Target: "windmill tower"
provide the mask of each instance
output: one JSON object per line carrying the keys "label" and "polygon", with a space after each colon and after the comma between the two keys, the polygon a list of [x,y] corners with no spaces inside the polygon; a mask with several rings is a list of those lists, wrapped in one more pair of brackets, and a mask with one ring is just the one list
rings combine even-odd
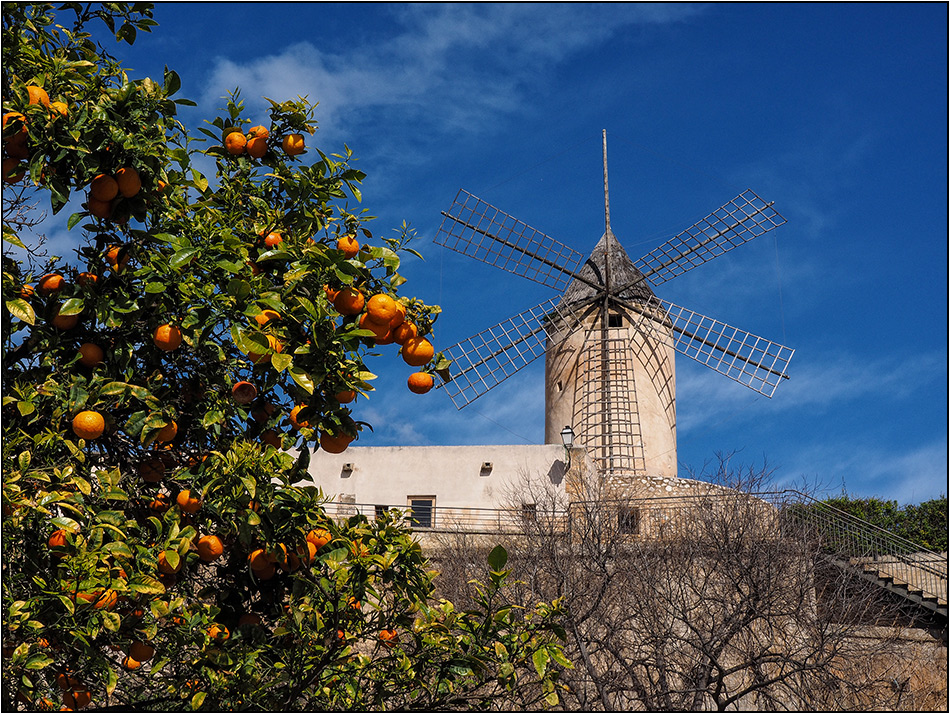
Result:
{"label": "windmill tower", "polygon": [[611,230],[604,131],[605,234],[587,257],[461,189],[435,237],[435,243],[560,291],[561,295],[546,301],[447,349],[444,354],[453,362],[447,382],[441,384],[459,410],[541,356],[546,360],[546,443],[560,443],[561,428],[571,426],[579,444],[586,447],[599,472],[610,480],[637,475],[674,477],[676,473],[676,428],[674,352],[679,352],[770,398],[783,379],[794,350],[658,298],[652,289],[784,223],[784,218],[749,189],[635,262],[629,258]]}

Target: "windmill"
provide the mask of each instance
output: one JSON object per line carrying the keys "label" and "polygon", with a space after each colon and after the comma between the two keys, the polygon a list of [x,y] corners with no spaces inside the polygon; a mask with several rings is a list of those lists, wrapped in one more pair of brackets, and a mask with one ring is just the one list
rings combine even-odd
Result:
{"label": "windmill", "polygon": [[558,295],[444,350],[452,363],[447,381],[440,385],[460,410],[541,356],[546,359],[546,443],[559,443],[562,427],[573,427],[578,444],[586,447],[599,472],[609,478],[636,475],[676,477],[675,351],[685,355],[769,398],[784,378],[794,350],[659,298],[653,289],[785,223],[785,219],[749,189],[635,262],[631,261],[611,230],[605,130],[603,137],[605,233],[588,257],[460,189],[435,238],[435,243],[558,291]]}

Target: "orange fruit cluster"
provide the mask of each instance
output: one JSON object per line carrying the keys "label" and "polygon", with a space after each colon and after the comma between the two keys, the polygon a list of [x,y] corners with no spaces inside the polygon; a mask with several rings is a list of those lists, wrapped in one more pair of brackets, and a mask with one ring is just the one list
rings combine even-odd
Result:
{"label": "orange fruit cluster", "polygon": [[114,174],[100,173],[93,178],[89,185],[89,194],[87,198],[87,207],[90,213],[97,217],[107,219],[111,217],[115,206],[115,202],[120,196],[124,198],[131,198],[138,195],[142,187],[142,180],[137,170],[131,167],[124,167],[117,170]]}

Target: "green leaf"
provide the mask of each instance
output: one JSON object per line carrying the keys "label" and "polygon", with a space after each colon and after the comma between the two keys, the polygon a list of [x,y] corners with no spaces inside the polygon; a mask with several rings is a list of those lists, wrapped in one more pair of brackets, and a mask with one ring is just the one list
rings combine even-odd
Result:
{"label": "green leaf", "polygon": [[35,312],[31,305],[25,300],[21,298],[6,301],[6,306],[9,312],[18,319],[31,325],[35,325]]}
{"label": "green leaf", "polygon": [[189,248],[176,252],[169,261],[170,268],[178,269],[189,263],[194,256],[198,253],[198,249],[194,248]]}
{"label": "green leaf", "polygon": [[163,283],[159,282],[148,282],[144,288],[144,292],[151,294],[160,293],[166,290],[167,286]]}
{"label": "green leaf", "polygon": [[[282,372],[293,364],[293,358],[291,354],[285,353],[276,353],[272,355],[271,363],[272,367],[279,372]],[[309,390],[312,394],[312,390]]]}
{"label": "green leaf", "polygon": [[2,240],[22,249],[26,250],[26,246],[22,242],[15,232],[4,223],[2,233]]}
{"label": "green leaf", "polygon": [[77,315],[84,309],[84,302],[83,298],[70,298],[63,303],[59,310],[59,314],[64,316]]}
{"label": "green leaf", "polygon": [[508,558],[508,554],[505,548],[498,544],[490,553],[487,560],[489,565],[492,570],[498,572],[505,566]]}
{"label": "green leaf", "polygon": [[82,213],[73,213],[67,221],[67,230],[70,230],[82,220],[86,216]]}
{"label": "green leaf", "polygon": [[48,656],[42,653],[36,653],[29,658],[24,667],[29,670],[38,670],[46,667],[54,662],[54,660]]}
{"label": "green leaf", "polygon": [[128,583],[130,589],[136,592],[144,594],[161,594],[165,592],[165,588],[163,584],[156,579],[149,576],[140,574],[132,577]]}
{"label": "green leaf", "polygon": [[114,632],[118,631],[121,626],[121,618],[119,614],[111,611],[103,611],[102,614],[103,625],[108,630]]}
{"label": "green leaf", "polygon": [[164,82],[166,95],[170,97],[177,93],[181,87],[181,81],[179,75],[175,71],[165,68]]}
{"label": "green leaf", "polygon": [[535,667],[539,677],[543,678],[549,659],[549,655],[546,649],[540,649],[533,653],[532,658]]}
{"label": "green leaf", "polygon": [[289,373],[295,382],[309,393],[313,394],[315,387],[315,383],[308,373],[297,367],[290,367]]}
{"label": "green leaf", "polygon": [[106,686],[107,695],[111,696],[115,689],[117,685],[118,681],[118,677],[117,673],[114,669],[110,667],[108,671],[107,681]]}
{"label": "green leaf", "polygon": [[193,710],[199,709],[203,703],[207,693],[203,691],[197,693],[192,697],[191,702],[191,706]]}

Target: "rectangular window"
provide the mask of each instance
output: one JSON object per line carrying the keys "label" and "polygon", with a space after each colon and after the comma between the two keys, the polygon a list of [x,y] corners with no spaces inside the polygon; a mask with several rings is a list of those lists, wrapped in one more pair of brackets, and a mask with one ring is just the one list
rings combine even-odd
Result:
{"label": "rectangular window", "polygon": [[623,327],[623,318],[622,314],[616,313],[608,313],[608,328],[618,328]]}
{"label": "rectangular window", "polygon": [[410,510],[410,517],[412,526],[418,528],[433,528],[435,517],[435,496],[410,496],[408,499]]}
{"label": "rectangular window", "polygon": [[383,518],[388,511],[389,507],[385,505],[375,505],[374,508],[375,514],[375,518],[378,520]]}
{"label": "rectangular window", "polygon": [[536,518],[537,508],[535,503],[523,503],[521,507],[523,519],[527,521],[534,521]]}
{"label": "rectangular window", "polygon": [[640,509],[633,507],[621,507],[618,512],[618,529],[620,533],[627,534],[633,534],[635,535],[640,533]]}

